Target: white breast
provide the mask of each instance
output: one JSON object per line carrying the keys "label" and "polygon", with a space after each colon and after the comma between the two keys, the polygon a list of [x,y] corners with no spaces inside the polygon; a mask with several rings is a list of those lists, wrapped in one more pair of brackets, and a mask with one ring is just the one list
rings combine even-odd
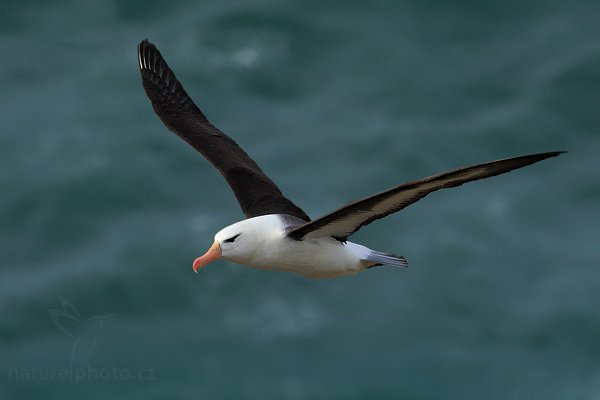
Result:
{"label": "white breast", "polygon": [[369,263],[361,262],[361,253],[370,251],[362,246],[349,242],[343,244],[332,238],[309,239],[302,241],[297,241],[284,236],[278,240],[271,241],[265,244],[262,252],[256,254],[246,265],[256,268],[292,272],[314,278],[325,278],[352,274],[364,270]]}
{"label": "white breast", "polygon": [[284,223],[278,215],[266,215],[245,220],[224,229],[231,231],[243,229],[240,239],[244,239],[247,250],[242,254],[237,254],[231,257],[224,254],[226,259],[255,268],[280,271],[294,272],[312,278],[326,278],[352,274],[363,270],[372,263],[363,261],[370,250],[363,246],[349,242],[344,244],[330,237],[317,238],[298,241],[287,237]]}

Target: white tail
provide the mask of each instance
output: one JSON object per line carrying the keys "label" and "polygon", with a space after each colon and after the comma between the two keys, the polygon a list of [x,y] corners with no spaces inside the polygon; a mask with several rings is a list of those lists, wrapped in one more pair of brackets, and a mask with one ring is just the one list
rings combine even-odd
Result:
{"label": "white tail", "polygon": [[373,262],[379,265],[383,264],[388,265],[402,267],[408,267],[408,262],[404,256],[399,256],[392,254],[384,253],[375,251],[371,251],[364,260]]}

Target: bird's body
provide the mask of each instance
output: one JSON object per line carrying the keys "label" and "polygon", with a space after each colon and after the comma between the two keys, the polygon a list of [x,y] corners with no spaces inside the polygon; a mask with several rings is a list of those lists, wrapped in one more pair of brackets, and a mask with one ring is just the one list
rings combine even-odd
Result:
{"label": "bird's body", "polygon": [[211,124],[185,91],[155,46],[145,39],[138,47],[138,59],[143,85],[155,111],[166,126],[196,149],[221,173],[235,194],[246,219],[226,227],[216,234],[214,243],[207,253],[195,260],[193,265],[194,271],[221,257],[237,263],[260,269],[291,272],[314,278],[327,278],[353,274],[377,265],[408,266],[404,257],[372,250],[364,246],[348,241],[348,237],[367,224],[396,212],[440,189],[455,187],[467,182],[499,175],[558,155],[563,152],[549,152],[504,159],[458,169],[399,185],[359,200],[351,202],[341,208],[312,221],[305,212],[284,196],[276,185],[244,151],[228,136]]}
{"label": "bird's body", "polygon": [[[255,268],[278,271],[293,272],[312,278],[327,278],[347,275],[362,271],[378,263],[370,260],[376,252],[366,247],[349,241],[345,243],[328,236],[297,241],[286,235],[289,230],[302,225],[304,221],[287,215],[269,214],[240,221],[225,228],[215,235],[215,240],[220,243],[222,255],[232,261]],[[243,231],[234,241],[238,243],[235,249],[229,249],[226,240],[238,234]]]}

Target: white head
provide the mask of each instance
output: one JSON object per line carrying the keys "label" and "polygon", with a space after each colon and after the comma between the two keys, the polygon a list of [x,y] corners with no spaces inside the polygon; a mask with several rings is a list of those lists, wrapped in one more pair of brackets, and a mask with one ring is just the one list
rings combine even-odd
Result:
{"label": "white head", "polygon": [[224,228],[215,235],[213,244],[209,250],[202,256],[196,259],[193,264],[193,268],[196,273],[199,268],[221,257],[240,264],[251,264],[252,259],[265,250],[265,245],[268,245],[269,239],[281,236],[282,232],[280,218],[276,215],[265,215],[240,221]]}

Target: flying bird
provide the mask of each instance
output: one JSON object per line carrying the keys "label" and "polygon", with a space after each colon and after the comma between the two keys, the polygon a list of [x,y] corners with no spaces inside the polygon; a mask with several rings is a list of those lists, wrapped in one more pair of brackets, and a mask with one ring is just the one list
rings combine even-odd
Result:
{"label": "flying bird", "polygon": [[348,240],[351,235],[367,224],[401,210],[436,190],[458,186],[464,183],[505,173],[563,153],[559,151],[534,154],[494,161],[458,169],[399,185],[348,204],[322,217],[311,220],[305,212],[282,194],[277,186],[236,142],[209,122],[205,116],[188,95],[154,44],[145,39],[138,45],[138,60],[144,89],[157,115],[167,127],[197,150],[220,172],[232,189],[246,219],[221,229],[214,237],[214,242],[207,252],[192,263],[194,271],[220,258],[259,269],[293,272],[312,278],[327,278],[353,274],[375,266],[385,265],[408,267],[406,257],[374,250]]}

